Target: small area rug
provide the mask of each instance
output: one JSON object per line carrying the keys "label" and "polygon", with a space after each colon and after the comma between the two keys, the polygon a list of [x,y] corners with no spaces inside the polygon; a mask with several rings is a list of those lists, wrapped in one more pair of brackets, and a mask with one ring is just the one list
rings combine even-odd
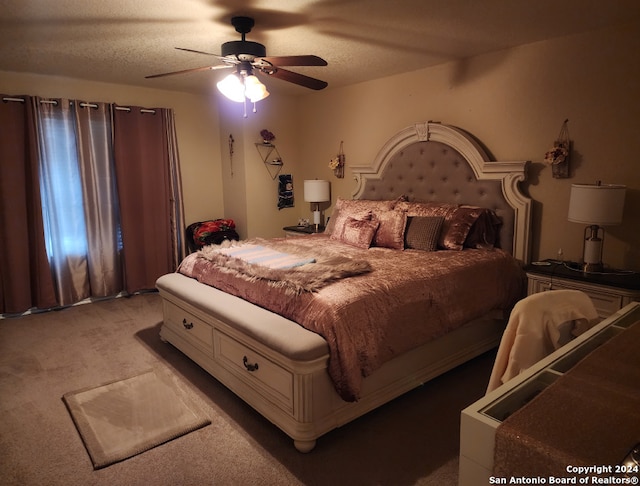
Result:
{"label": "small area rug", "polygon": [[69,411],[93,463],[94,469],[99,469],[129,458],[212,423],[203,414],[190,404],[187,396],[171,378],[151,370],[129,378],[65,394],[62,398]]}

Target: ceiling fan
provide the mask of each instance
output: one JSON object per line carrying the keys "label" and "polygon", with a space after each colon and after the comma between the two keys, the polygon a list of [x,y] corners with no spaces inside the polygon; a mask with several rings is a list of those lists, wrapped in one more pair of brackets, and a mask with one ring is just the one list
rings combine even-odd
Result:
{"label": "ceiling fan", "polygon": [[[176,49],[215,57],[224,63],[222,64],[146,76],[145,78],[154,78],[201,71],[231,68],[236,68],[234,75],[243,83],[255,72],[261,75],[267,75],[311,89],[316,90],[324,89],[328,84],[327,82],[282,68],[281,66],[327,66],[327,61],[314,55],[278,56],[267,56],[265,46],[256,42],[248,41],[244,38],[251,30],[255,24],[253,17],[236,16],[231,19],[231,23],[241,35],[241,41],[232,41],[223,43],[221,47],[221,55],[191,49],[175,47]],[[258,99],[264,99],[265,95]]]}

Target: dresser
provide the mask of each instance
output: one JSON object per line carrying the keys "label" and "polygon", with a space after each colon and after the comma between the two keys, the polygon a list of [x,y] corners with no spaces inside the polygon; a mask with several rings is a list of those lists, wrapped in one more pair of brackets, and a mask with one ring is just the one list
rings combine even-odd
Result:
{"label": "dresser", "polygon": [[584,273],[578,264],[569,262],[558,262],[551,259],[528,265],[525,269],[528,280],[528,295],[549,290],[566,289],[580,290],[586,293],[592,300],[600,317],[605,318],[633,301],[640,301],[640,274],[636,272],[620,270],[611,270],[600,273]]}
{"label": "dresser", "polygon": [[[524,409],[531,400],[570,370],[584,358],[614,337],[620,335],[640,321],[640,303],[632,302],[577,338],[540,361],[535,365],[493,391],[465,409],[461,413],[459,480],[459,486],[476,486],[482,484],[499,484],[490,482],[493,473],[496,433],[499,426],[516,411]],[[555,410],[548,410],[551,415]]]}

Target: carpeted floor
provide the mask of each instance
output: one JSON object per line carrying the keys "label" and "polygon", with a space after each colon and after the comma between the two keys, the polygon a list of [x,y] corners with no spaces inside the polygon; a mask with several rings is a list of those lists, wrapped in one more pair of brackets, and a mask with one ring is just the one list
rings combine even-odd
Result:
{"label": "carpeted floor", "polygon": [[[292,441],[173,347],[160,341],[158,334],[162,317],[160,296],[154,293],[73,307],[63,310],[0,321],[0,484],[5,485],[280,485],[428,485],[453,486],[457,484],[460,410],[483,395],[493,362],[493,353],[486,354],[407,394],[353,422],[322,437],[311,454],[300,454],[293,448]],[[212,421],[210,425],[124,461],[95,471],[61,397],[67,392],[137,374],[148,369],[156,369],[177,379],[190,398]]]}

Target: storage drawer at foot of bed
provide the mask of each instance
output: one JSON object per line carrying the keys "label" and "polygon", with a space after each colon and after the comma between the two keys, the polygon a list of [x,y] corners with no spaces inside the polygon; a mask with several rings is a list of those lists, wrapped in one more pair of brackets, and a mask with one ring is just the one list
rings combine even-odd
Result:
{"label": "storage drawer at foot of bed", "polygon": [[171,303],[164,301],[164,324],[169,326],[179,335],[195,345],[209,354],[213,354],[213,334],[212,327],[183,309]]}
{"label": "storage drawer at foot of bed", "polygon": [[246,345],[216,329],[216,340],[215,356],[223,365],[229,371],[244,381],[260,391],[261,395],[268,399],[289,413],[293,413],[293,376],[291,372],[275,363]]}

